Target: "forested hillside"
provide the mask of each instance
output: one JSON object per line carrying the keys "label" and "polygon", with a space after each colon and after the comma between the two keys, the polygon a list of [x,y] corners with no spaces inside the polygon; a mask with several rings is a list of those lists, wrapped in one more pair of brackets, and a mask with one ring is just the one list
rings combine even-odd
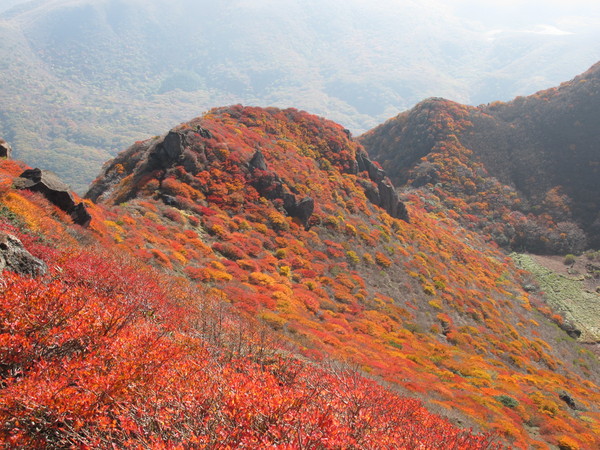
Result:
{"label": "forested hillside", "polygon": [[481,231],[503,247],[540,253],[564,254],[581,252],[589,247],[600,247],[600,64],[596,64],[584,74],[556,88],[543,91],[528,97],[520,97],[508,103],[497,102],[475,108],[440,99],[429,99],[363,135],[359,139],[374,159],[380,162],[394,182],[409,189],[416,189],[440,199],[464,225]]}
{"label": "forested hillside", "polygon": [[[251,105],[297,107],[332,119],[359,133],[433,95],[471,104],[508,99],[556,84],[591,65],[600,50],[599,28],[590,17],[576,23],[554,23],[565,30],[547,29],[535,22],[535,29],[504,30],[463,19],[446,1],[382,0],[375,4],[357,0],[232,0],[225,2],[201,0],[47,0],[22,3],[0,14],[0,135],[11,142],[19,159],[54,170],[82,194],[105,161],[136,140],[155,135],[216,105],[240,103]],[[0,7],[14,2],[5,0]]]}
{"label": "forested hillside", "polygon": [[[489,442],[520,447],[554,445],[589,448],[598,444],[599,417],[598,360],[591,347],[580,345],[527,274],[479,234],[462,227],[440,200],[436,212],[431,212],[433,198],[410,194],[399,200],[388,178],[341,126],[300,111],[237,107],[217,108],[158,137],[136,143],[105,166],[83,203],[92,220],[82,229],[40,193],[13,189],[24,166],[14,161],[3,161],[2,226],[47,265],[46,275],[34,279],[4,271],[2,418],[2,438],[19,446],[103,445],[111,441],[125,447],[185,445],[273,445],[380,448],[418,442],[430,448],[444,448],[456,441],[458,447],[489,448]],[[460,431],[456,426],[493,433],[489,436]],[[430,414],[412,397],[449,421]]]}

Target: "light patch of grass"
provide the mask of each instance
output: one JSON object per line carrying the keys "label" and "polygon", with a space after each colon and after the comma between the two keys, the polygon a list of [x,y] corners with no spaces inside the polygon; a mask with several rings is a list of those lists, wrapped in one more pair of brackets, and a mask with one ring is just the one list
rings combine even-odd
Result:
{"label": "light patch of grass", "polygon": [[555,272],[540,264],[531,255],[513,253],[511,256],[519,268],[528,271],[535,277],[546,300],[551,308],[577,327],[582,333],[579,342],[592,343],[600,341],[600,295],[586,290],[581,277],[570,277]]}

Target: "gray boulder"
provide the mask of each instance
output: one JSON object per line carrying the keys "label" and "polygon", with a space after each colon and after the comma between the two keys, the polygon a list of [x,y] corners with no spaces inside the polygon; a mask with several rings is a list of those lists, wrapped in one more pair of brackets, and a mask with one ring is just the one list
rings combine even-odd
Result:
{"label": "gray boulder", "polygon": [[30,254],[24,247],[21,241],[16,237],[12,235],[0,232],[0,273],[4,270],[8,270],[20,274],[34,276],[43,276],[48,270],[46,263]]}
{"label": "gray boulder", "polygon": [[170,131],[161,142],[157,143],[155,147],[150,151],[148,159],[149,169],[152,170],[169,168],[183,157],[185,144],[185,137],[180,132]]}
{"label": "gray boulder", "polygon": [[91,218],[83,203],[76,204],[68,186],[52,172],[36,168],[24,171],[14,182],[14,186],[18,189],[25,189],[41,193],[52,203],[70,215],[74,223],[84,226],[89,225]]}
{"label": "gray boulder", "polygon": [[18,189],[25,189],[41,193],[50,201],[61,209],[66,211],[75,206],[75,202],[73,196],[69,191],[69,187],[56,175],[49,171],[37,168],[25,170],[14,182],[14,186]]}
{"label": "gray boulder", "polygon": [[314,199],[310,197],[306,197],[298,201],[295,194],[276,173],[268,171],[267,163],[263,154],[258,148],[248,163],[248,167],[251,178],[251,184],[257,191],[262,196],[270,200],[278,199],[283,201],[283,206],[288,216],[299,220],[306,230],[310,229],[309,221],[314,211],[315,204]]}
{"label": "gray boulder", "polygon": [[260,149],[257,149],[255,153],[251,159],[248,164],[251,171],[257,170],[266,171],[267,169],[266,161],[264,156]]}
{"label": "gray boulder", "polygon": [[295,200],[293,204],[285,208],[289,216],[298,219],[302,223],[306,230],[310,229],[309,220],[313,213],[315,204],[314,199],[310,197],[305,197],[297,203]]}

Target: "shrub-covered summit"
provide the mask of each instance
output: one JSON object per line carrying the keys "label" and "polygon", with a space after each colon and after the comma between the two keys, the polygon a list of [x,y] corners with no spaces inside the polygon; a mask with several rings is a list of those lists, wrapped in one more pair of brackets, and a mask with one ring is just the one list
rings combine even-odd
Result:
{"label": "shrub-covered summit", "polygon": [[[567,334],[561,316],[555,316],[525,274],[481,235],[460,225],[460,215],[448,208],[443,198],[415,191],[398,200],[386,175],[340,125],[299,111],[234,106],[216,109],[149,141],[138,142],[108,164],[87,195],[113,216],[92,222],[92,228],[135,256],[207,288],[237,311],[259,320],[304,357],[319,361],[331,358],[348,362],[369,375],[425,400],[428,405],[458,422],[498,432],[501,438],[518,446],[555,444],[565,439],[583,447],[596,444],[598,391],[596,357]],[[570,408],[562,395],[581,403],[587,412]]]}
{"label": "shrub-covered summit", "polygon": [[559,87],[543,91],[528,97],[519,97],[508,103],[497,102],[475,108],[440,99],[429,99],[363,135],[359,139],[374,159],[380,162],[395,183],[419,189],[439,198],[445,206],[457,213],[462,223],[482,231],[504,247],[541,253],[565,253],[582,251],[586,246],[600,247],[600,155],[599,151],[600,109],[600,62],[585,73]]}

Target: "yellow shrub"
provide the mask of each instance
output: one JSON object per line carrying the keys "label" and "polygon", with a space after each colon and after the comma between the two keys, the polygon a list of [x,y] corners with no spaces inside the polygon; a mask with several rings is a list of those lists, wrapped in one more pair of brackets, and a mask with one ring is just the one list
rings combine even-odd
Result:
{"label": "yellow shrub", "polygon": [[279,274],[285,277],[290,277],[291,275],[291,268],[288,266],[283,266],[279,267]]}
{"label": "yellow shrub", "polygon": [[352,264],[357,264],[360,262],[360,258],[355,251],[347,251],[346,254],[348,261]]}
{"label": "yellow shrub", "polygon": [[274,313],[269,311],[265,311],[259,315],[259,318],[272,328],[276,330],[281,330],[287,321],[287,320],[279,316]]}
{"label": "yellow shrub", "polygon": [[434,287],[430,285],[425,285],[423,288],[424,293],[428,295],[432,296],[436,294],[436,291]]}
{"label": "yellow shrub", "polygon": [[261,272],[254,272],[249,275],[249,280],[252,284],[264,286],[271,286],[275,284],[275,282],[274,278],[268,275]]}
{"label": "yellow shrub", "polygon": [[560,450],[579,450],[579,445],[571,438],[567,436],[563,436],[558,439],[558,446]]}

